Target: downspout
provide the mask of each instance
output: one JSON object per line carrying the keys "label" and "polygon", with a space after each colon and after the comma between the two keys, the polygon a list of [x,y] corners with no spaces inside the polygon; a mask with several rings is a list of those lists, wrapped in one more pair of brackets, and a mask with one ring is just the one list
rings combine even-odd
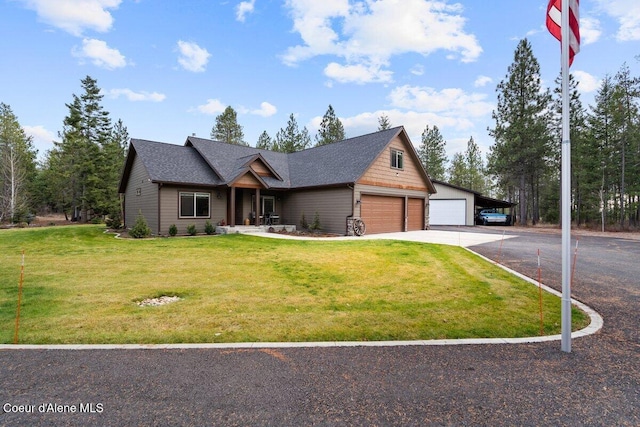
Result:
{"label": "downspout", "polygon": [[157,224],[158,229],[157,234],[159,237],[161,234],[161,192],[163,185],[162,183],[158,183],[158,199],[157,216],[157,220],[158,226]]}

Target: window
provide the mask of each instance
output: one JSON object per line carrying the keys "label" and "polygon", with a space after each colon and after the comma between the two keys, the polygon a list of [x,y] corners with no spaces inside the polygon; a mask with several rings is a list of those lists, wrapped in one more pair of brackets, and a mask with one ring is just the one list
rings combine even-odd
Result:
{"label": "window", "polygon": [[399,150],[392,149],[391,152],[391,167],[397,169],[403,169],[403,152]]}
{"label": "window", "polygon": [[180,203],[179,210],[181,218],[210,218],[210,193],[180,192]]}

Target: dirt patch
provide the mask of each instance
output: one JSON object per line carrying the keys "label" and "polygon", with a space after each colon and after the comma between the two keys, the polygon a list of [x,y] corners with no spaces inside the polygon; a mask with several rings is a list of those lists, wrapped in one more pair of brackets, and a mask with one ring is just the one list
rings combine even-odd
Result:
{"label": "dirt patch", "polygon": [[136,302],[137,305],[141,307],[152,306],[160,306],[172,303],[181,300],[181,298],[177,296],[168,296],[164,295],[160,297],[144,299],[144,300]]}

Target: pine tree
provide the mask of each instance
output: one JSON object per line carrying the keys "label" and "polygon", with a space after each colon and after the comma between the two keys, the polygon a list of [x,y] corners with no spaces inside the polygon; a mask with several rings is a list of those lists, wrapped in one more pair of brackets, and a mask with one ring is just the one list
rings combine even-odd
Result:
{"label": "pine tree", "polygon": [[[593,198],[594,172],[597,189],[597,171],[600,166],[596,164],[597,156],[593,156],[592,147],[586,139],[586,113],[581,101],[577,82],[571,73],[569,79],[570,121],[571,165],[572,176],[571,180],[574,218],[578,225],[584,222],[593,214],[593,209],[597,207],[597,198]],[[559,144],[562,138],[562,77],[558,76],[555,89],[553,130],[555,143],[555,156],[550,160],[552,167],[548,176],[549,177],[543,197],[549,200],[560,200],[559,186],[550,181],[560,181],[560,156],[561,148]],[[550,216],[559,216],[559,207],[547,202],[546,205],[554,210]],[[548,212],[543,212],[543,216],[549,217]]]}
{"label": "pine tree", "polygon": [[36,161],[37,151],[33,146],[31,137],[27,137],[9,105],[0,102],[0,222],[11,221],[19,222],[25,220],[28,213],[35,208],[32,196],[36,174]]}
{"label": "pine tree", "polygon": [[637,225],[640,214],[640,208],[638,198],[640,198],[640,124],[639,120],[640,114],[640,107],[638,103],[640,96],[640,78],[631,77],[629,68],[625,63],[616,75],[612,101],[614,105],[613,120],[618,127],[620,131],[616,139],[615,151],[619,160],[617,191],[619,198],[619,224],[622,229],[626,228],[628,219]]}
{"label": "pine tree", "polygon": [[447,159],[445,146],[447,144],[436,125],[431,128],[427,125],[422,134],[422,142],[418,149],[418,154],[424,168],[432,179],[441,180],[445,178]]}
{"label": "pine tree", "polygon": [[391,124],[389,118],[386,114],[382,114],[378,119],[378,131],[387,130],[385,129],[390,129],[392,125]]}
{"label": "pine tree", "polygon": [[611,76],[605,76],[595,96],[595,105],[591,106],[591,111],[588,115],[588,135],[586,139],[591,157],[595,159],[595,165],[593,169],[595,175],[592,179],[595,184],[594,189],[597,193],[597,210],[602,231],[604,231],[612,213],[610,207],[614,204],[613,196],[615,192],[614,184],[616,177],[617,163],[614,158],[614,149],[616,137],[619,132],[619,128],[614,122],[613,115],[615,108],[613,95],[614,91],[614,84]]}
{"label": "pine tree", "polygon": [[467,144],[467,149],[464,154],[464,160],[467,172],[465,188],[481,193],[485,193],[487,191],[487,187],[485,175],[484,164],[481,152],[473,137],[471,137]]}
{"label": "pine tree", "polygon": [[72,102],[68,104],[69,114],[64,120],[63,130],[59,135],[62,141],[54,143],[54,147],[47,156],[47,165],[49,169],[46,173],[50,178],[48,194],[55,200],[50,203],[62,209],[67,216],[70,212],[73,220],[87,221],[90,215],[101,215],[110,214],[118,205],[117,187],[119,178],[119,172],[124,160],[124,143],[128,136],[121,122],[114,129],[108,114],[101,105],[102,96],[96,80],[88,76],[81,81],[84,93],[79,97],[74,94]]}
{"label": "pine tree", "polygon": [[294,114],[291,114],[288,121],[286,129],[281,128],[276,135],[273,150],[286,153],[290,153],[303,150],[309,147],[310,143],[311,143],[307,128],[305,127],[300,131],[296,120]]}
{"label": "pine tree", "polygon": [[271,138],[266,131],[265,129],[260,135],[256,144],[256,148],[260,149],[271,150],[273,149],[273,142]]}
{"label": "pine tree", "polygon": [[343,140],[345,139],[345,135],[344,128],[341,121],[339,119],[335,114],[334,108],[330,104],[322,120],[318,132],[315,138],[316,140],[316,146],[324,145]]}
{"label": "pine tree", "polygon": [[535,223],[539,219],[540,184],[549,167],[548,161],[553,154],[551,140],[549,133],[550,125],[549,109],[551,97],[548,90],[542,91],[539,64],[532,51],[530,43],[525,39],[519,43],[514,56],[514,63],[509,66],[506,78],[498,84],[497,90],[498,94],[497,107],[492,116],[495,121],[495,128],[489,129],[490,135],[496,140],[490,150],[488,166],[490,173],[496,177],[497,183],[506,194],[515,188],[518,196],[519,210],[519,222],[526,225],[530,216]]}
{"label": "pine tree", "polygon": [[231,106],[227,106],[223,113],[217,116],[215,120],[215,124],[211,131],[211,139],[226,142],[230,144],[243,145],[249,145],[244,140],[243,127],[238,124],[237,119],[237,113]]}
{"label": "pine tree", "polygon": [[452,158],[451,163],[448,169],[448,173],[449,177],[448,182],[453,185],[461,187],[466,187],[467,182],[468,172],[465,161],[464,155],[461,153],[455,153]]}

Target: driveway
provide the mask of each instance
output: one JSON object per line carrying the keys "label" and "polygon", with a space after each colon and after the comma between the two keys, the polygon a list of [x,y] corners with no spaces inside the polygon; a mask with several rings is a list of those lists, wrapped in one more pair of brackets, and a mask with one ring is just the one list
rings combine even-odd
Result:
{"label": "driveway", "polygon": [[[273,425],[282,426],[321,425],[594,425],[640,426],[640,385],[639,300],[638,241],[605,237],[580,237],[573,295],[598,310],[604,316],[604,328],[596,334],[574,340],[572,353],[562,353],[558,342],[488,345],[249,349],[84,350],[0,350],[0,403],[6,413],[0,413],[0,425]],[[559,289],[558,255],[560,251],[560,235],[493,228],[453,230],[451,242],[477,238],[465,234],[480,231],[495,237],[470,246],[472,250],[510,266],[530,276],[537,268],[537,258],[530,255],[539,245],[543,254],[543,281]],[[35,413],[18,412],[33,408]]]}

